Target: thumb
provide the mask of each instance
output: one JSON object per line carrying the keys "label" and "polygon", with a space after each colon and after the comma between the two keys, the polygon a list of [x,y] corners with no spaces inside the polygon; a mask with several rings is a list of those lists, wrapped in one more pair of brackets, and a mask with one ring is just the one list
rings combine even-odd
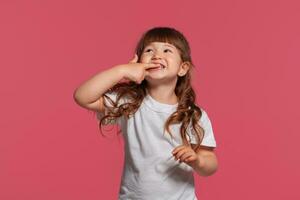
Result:
{"label": "thumb", "polygon": [[129,61],[131,62],[129,63],[136,63],[138,59],[138,58],[137,54],[135,54],[133,59]]}

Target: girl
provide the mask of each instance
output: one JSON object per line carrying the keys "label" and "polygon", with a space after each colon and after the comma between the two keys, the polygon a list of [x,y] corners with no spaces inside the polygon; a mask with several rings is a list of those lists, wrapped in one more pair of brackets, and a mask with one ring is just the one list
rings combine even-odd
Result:
{"label": "girl", "polygon": [[197,200],[194,189],[194,182],[193,171],[202,176],[212,175],[217,169],[217,159],[213,150],[216,144],[211,123],[207,113],[195,103],[195,94],[191,84],[191,80],[193,64],[191,58],[189,44],[183,34],[173,28],[167,27],[156,27],[145,32],[137,45],[135,57],[127,64],[117,65],[94,76],[81,85],[74,93],[74,99],[82,107],[95,111],[101,130],[101,125],[116,124],[120,126],[124,137],[125,145],[125,156],[123,172],[119,193],[119,199],[168,200]]}

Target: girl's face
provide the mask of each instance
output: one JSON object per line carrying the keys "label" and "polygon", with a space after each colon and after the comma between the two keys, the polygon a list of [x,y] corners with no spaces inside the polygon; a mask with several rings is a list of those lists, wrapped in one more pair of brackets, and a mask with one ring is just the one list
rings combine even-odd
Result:
{"label": "girl's face", "polygon": [[157,63],[161,64],[161,67],[152,69],[149,70],[150,74],[144,78],[149,81],[150,80],[165,79],[169,78],[173,79],[177,79],[177,76],[181,76],[185,75],[188,70],[188,66],[187,64],[182,62],[179,50],[173,45],[168,43],[160,42],[153,42],[151,43],[145,47],[141,55],[140,60],[141,63]]}

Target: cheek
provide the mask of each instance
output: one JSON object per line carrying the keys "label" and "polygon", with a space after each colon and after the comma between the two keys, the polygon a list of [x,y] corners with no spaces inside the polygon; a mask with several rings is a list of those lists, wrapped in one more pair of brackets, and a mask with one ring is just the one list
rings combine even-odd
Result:
{"label": "cheek", "polygon": [[140,60],[141,63],[146,62],[149,60],[149,56],[145,55],[141,55]]}

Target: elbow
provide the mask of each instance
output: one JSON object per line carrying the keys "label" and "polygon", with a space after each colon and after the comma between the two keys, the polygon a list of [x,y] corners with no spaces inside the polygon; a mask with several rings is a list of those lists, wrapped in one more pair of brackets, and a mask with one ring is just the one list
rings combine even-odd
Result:
{"label": "elbow", "polygon": [[218,168],[216,167],[214,168],[209,168],[211,169],[204,171],[206,172],[202,171],[198,172],[198,175],[204,177],[208,177],[213,175],[217,172]]}
{"label": "elbow", "polygon": [[216,158],[214,161],[214,163],[210,169],[207,175],[208,176],[210,176],[214,174],[218,171],[218,162]]}
{"label": "elbow", "polygon": [[217,171],[218,170],[218,166],[215,166],[215,167],[211,169],[211,171],[206,175],[209,176],[214,175]]}
{"label": "elbow", "polygon": [[73,98],[76,103],[80,102],[78,101],[77,92],[77,88],[73,93]]}
{"label": "elbow", "polygon": [[206,164],[204,166],[206,167],[204,167],[200,170],[199,170],[198,174],[201,176],[206,177],[210,176],[216,173],[218,169],[218,161],[216,156],[214,155],[215,156],[211,156],[207,157]]}
{"label": "elbow", "polygon": [[79,95],[78,97],[78,93],[77,88],[73,93],[73,99],[78,105],[83,106],[84,105],[80,99]]}

